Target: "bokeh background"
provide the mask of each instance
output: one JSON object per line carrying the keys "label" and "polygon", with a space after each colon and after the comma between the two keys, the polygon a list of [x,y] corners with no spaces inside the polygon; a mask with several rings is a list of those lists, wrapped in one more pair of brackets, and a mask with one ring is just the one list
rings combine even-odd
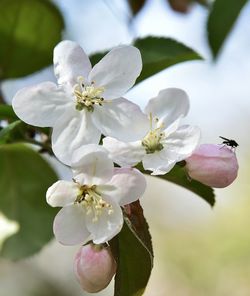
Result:
{"label": "bokeh background", "polygon": [[[250,187],[248,166],[250,155],[249,119],[250,115],[250,2],[246,5],[224,46],[216,62],[212,60],[206,37],[206,25],[208,10],[200,5],[193,5],[185,15],[172,10],[165,0],[148,0],[143,8],[133,20],[126,0],[55,0],[63,15],[66,23],[64,38],[76,41],[89,53],[105,50],[120,44],[129,44],[134,38],[151,35],[171,37],[191,47],[203,56],[205,60],[182,63],[165,70],[141,83],[128,93],[126,97],[144,107],[148,99],[156,95],[161,89],[169,87],[181,87],[190,95],[191,107],[190,112],[185,121],[198,126],[202,129],[202,143],[220,143],[219,135],[234,139],[240,144],[236,151],[240,166],[238,179],[228,188],[216,190],[216,203],[213,209],[199,197],[177,186],[155,178],[147,177],[148,185],[147,191],[142,199],[145,215],[148,221],[153,239],[155,258],[155,264],[145,296],[250,296]],[[81,291],[72,272],[72,261],[77,248],[62,246],[52,240],[40,253],[30,258],[16,262],[0,259],[0,295],[24,296],[89,295]],[[50,67],[42,71],[21,79],[4,81],[2,88],[5,98],[10,102],[16,91],[22,87],[46,80],[54,80],[52,68]],[[70,173],[56,161],[49,159],[62,178],[70,178]],[[0,232],[2,236],[15,229],[15,225],[0,221]],[[112,284],[106,290],[96,295],[112,296]]]}

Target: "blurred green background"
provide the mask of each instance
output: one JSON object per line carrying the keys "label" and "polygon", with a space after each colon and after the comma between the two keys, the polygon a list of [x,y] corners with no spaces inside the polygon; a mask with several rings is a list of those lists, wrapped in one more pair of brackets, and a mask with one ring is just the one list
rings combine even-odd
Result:
{"label": "blurred green background", "polygon": [[[185,89],[190,96],[191,109],[186,122],[200,126],[203,133],[202,143],[219,143],[219,135],[234,139],[240,144],[236,151],[240,167],[238,179],[231,186],[225,189],[216,190],[216,203],[213,209],[201,199],[188,191],[169,183],[147,176],[148,185],[147,192],[142,199],[145,215],[148,221],[153,239],[155,262],[151,278],[145,296],[246,296],[250,295],[250,233],[248,228],[250,224],[250,189],[248,163],[250,158],[249,149],[250,81],[250,3],[246,4],[217,58],[216,62],[213,61],[206,37],[207,8],[199,4],[186,5],[187,1],[171,1],[157,0],[148,0],[133,18],[127,1],[109,0],[56,0],[55,3],[63,15],[65,24],[62,38],[78,41],[88,54],[104,50],[119,44],[129,43],[135,38],[150,35],[172,37],[193,48],[204,57],[204,61],[195,61],[177,65],[160,73],[138,85],[128,93],[127,97],[144,107],[149,98],[156,95],[160,89],[173,86]],[[81,291],[72,272],[72,260],[78,247],[65,247],[52,240],[40,253],[26,259],[15,262],[0,258],[0,296],[11,295],[16,296],[89,295]],[[4,98],[10,103],[14,94],[19,88],[42,81],[54,79],[52,69],[50,67],[24,78],[3,80],[1,85]],[[47,157],[62,178],[70,178],[69,171],[54,160]],[[8,230],[13,231],[15,225],[8,225],[0,218],[0,232],[3,238]],[[112,285],[98,295],[112,296]],[[42,42],[42,32],[38,32],[34,42]],[[48,23],[47,31],[48,37],[53,23]],[[28,74],[19,72],[16,77]],[[32,1],[30,1],[30,11],[32,11]],[[43,52],[45,57],[50,53]],[[48,66],[45,62],[41,66]]]}

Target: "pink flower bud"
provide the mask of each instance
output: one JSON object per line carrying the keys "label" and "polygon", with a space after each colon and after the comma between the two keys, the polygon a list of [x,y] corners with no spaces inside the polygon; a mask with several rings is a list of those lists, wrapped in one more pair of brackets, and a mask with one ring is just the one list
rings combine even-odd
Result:
{"label": "pink flower bud", "polygon": [[198,147],[189,158],[186,159],[186,167],[188,174],[191,178],[201,182],[206,185],[217,188],[221,188],[225,187],[229,185],[234,181],[237,176],[238,168],[238,162],[234,151],[228,147],[219,145],[209,144],[203,144]]}
{"label": "pink flower bud", "polygon": [[92,293],[98,292],[102,290],[107,287],[110,282],[116,271],[116,263],[113,257],[109,247],[101,245],[87,244],[89,245],[82,246],[77,253],[74,260],[74,270],[76,277],[80,284],[83,290],[87,292]]}

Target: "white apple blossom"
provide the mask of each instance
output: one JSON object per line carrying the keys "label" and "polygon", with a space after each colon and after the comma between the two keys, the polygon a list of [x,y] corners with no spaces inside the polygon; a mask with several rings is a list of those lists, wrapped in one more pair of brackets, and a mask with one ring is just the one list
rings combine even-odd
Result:
{"label": "white apple blossom", "polygon": [[158,96],[149,100],[144,112],[149,116],[150,128],[147,133],[143,138],[138,138],[137,141],[125,143],[111,137],[104,138],[103,143],[104,147],[108,150],[113,161],[121,166],[133,166],[142,161],[144,169],[152,171],[152,175],[161,175],[167,173],[174,167],[175,163],[184,159],[191,155],[198,144],[200,139],[200,132],[199,128],[187,125],[179,126],[180,120],[188,113],[189,107],[189,100],[187,95],[183,90],[175,88],[169,88],[159,92]]}
{"label": "white apple blossom", "polygon": [[123,223],[123,215],[120,207],[136,200],[144,193],[146,186],[145,177],[138,170],[131,168],[114,168],[112,160],[109,158],[107,150],[101,146],[93,144],[89,144],[75,151],[72,158],[73,181],[58,181],[49,188],[46,195],[47,202],[54,207],[63,207],[55,217],[53,229],[56,239],[63,244],[68,245],[83,244],[90,240],[97,244],[103,243],[109,240],[113,237],[121,230]]}
{"label": "white apple blossom", "polygon": [[146,117],[137,105],[121,97],[128,89],[132,87],[142,68],[141,56],[139,50],[132,46],[120,46],[113,49],[100,61],[92,68],[89,59],[83,50],[77,43],[70,41],[62,41],[54,48],[54,71],[58,81],[58,85],[51,82],[46,82],[22,89],[13,97],[13,108],[15,112],[22,120],[31,125],[43,127],[53,127],[52,140],[52,148],[57,157],[66,164],[70,164],[70,161],[73,151],[85,144],[95,143],[99,143],[101,134],[108,135],[123,141],[133,141],[139,136],[143,136],[147,129],[146,125],[147,121]]}

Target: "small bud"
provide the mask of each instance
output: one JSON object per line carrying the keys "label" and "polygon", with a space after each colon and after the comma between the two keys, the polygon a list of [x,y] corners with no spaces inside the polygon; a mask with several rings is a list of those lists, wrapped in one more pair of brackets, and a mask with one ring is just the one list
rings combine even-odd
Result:
{"label": "small bud", "polygon": [[116,271],[116,263],[112,255],[110,248],[106,246],[101,245],[87,244],[89,245],[82,246],[77,253],[74,260],[74,270],[76,277],[80,284],[83,290],[90,293],[95,293],[100,291],[107,287],[110,282]]}
{"label": "small bud", "polygon": [[217,188],[221,188],[225,187],[229,185],[236,179],[238,170],[238,162],[234,151],[228,147],[219,145],[209,144],[203,144],[198,147],[189,158],[186,159],[186,167],[188,175],[193,179],[198,181],[206,185]]}

